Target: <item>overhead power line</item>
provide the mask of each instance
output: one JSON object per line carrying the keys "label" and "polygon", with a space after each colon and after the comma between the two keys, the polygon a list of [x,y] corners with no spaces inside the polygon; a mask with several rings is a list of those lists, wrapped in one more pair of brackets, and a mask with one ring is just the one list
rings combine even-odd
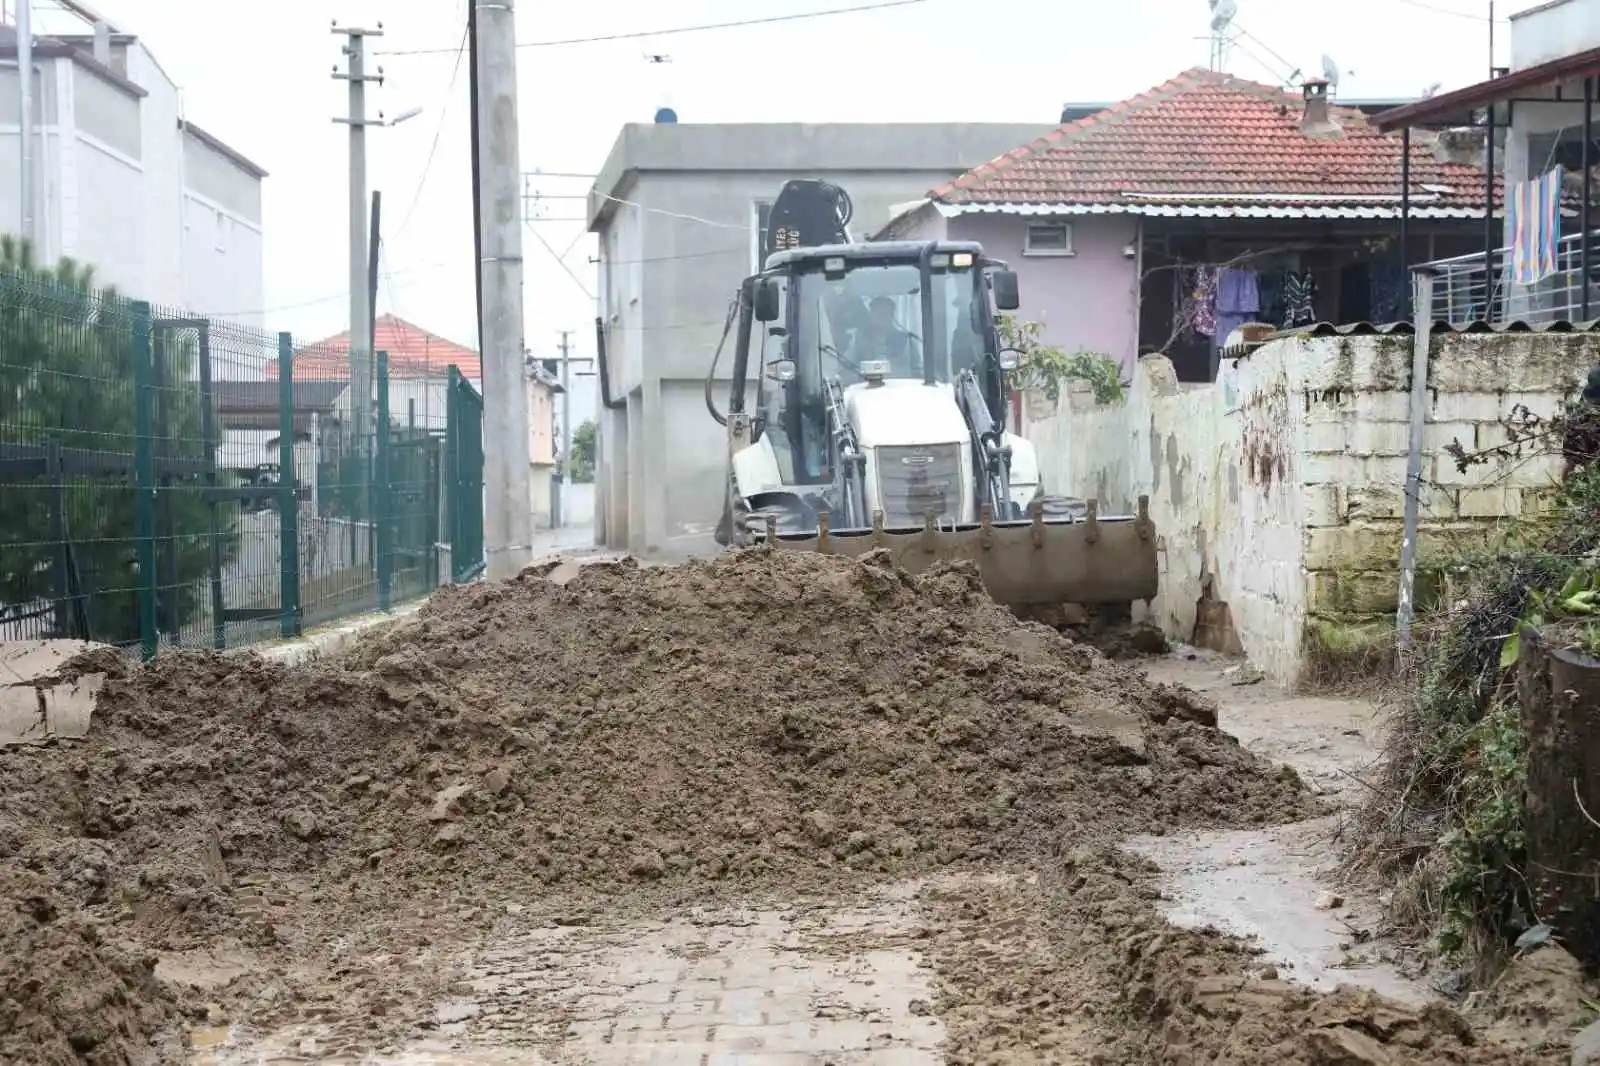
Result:
{"label": "overhead power line", "polygon": [[435,159],[449,111],[450,103],[468,45],[470,22],[463,30],[461,40],[456,50],[456,56],[449,80],[439,106],[439,116],[416,190],[396,232],[397,237],[405,232],[419,204]]}
{"label": "overhead power line", "polygon": [[[1420,0],[1399,0],[1399,2],[1415,8],[1452,16],[1480,23],[1488,23],[1490,19],[1487,13],[1478,14],[1446,7]],[[1502,24],[1509,24],[1510,18],[1494,18],[1494,22]]]}
{"label": "overhead power line", "polygon": [[[929,0],[878,0],[874,2],[821,10],[650,30],[630,31],[591,36],[518,43],[517,48],[545,48],[607,42],[775,24],[909,6],[924,3]],[[454,48],[423,48],[385,51],[377,54],[395,56],[449,54]]]}

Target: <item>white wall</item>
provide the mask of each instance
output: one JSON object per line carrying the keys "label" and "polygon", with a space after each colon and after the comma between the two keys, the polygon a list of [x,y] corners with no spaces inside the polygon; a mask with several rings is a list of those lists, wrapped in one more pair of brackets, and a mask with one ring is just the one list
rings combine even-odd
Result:
{"label": "white wall", "polygon": [[[448,381],[444,378],[391,378],[388,387],[389,412],[391,423],[398,426],[409,425],[411,403],[415,403],[415,423],[418,428],[442,431],[447,428]],[[348,425],[350,421],[350,391],[347,387],[335,400],[333,406],[334,417]]]}
{"label": "white wall", "polygon": [[1512,15],[1510,19],[1511,53],[1511,69],[1521,70],[1600,46],[1600,0],[1555,0]]}
{"label": "white wall", "polygon": [[148,293],[161,291],[150,287],[145,268],[145,234],[139,219],[129,219],[126,195],[141,188],[144,174],[140,164],[105,144],[80,134],[70,143],[73,162],[70,236],[62,253],[94,267],[95,280],[102,286],[113,286],[125,295],[158,300]]}
{"label": "white wall", "polygon": [[183,171],[181,285],[186,309],[264,329],[264,232],[262,224],[260,179],[254,178],[213,148],[186,131],[180,136]]}
{"label": "white wall", "polygon": [[[35,230],[41,261],[69,256],[89,264],[104,283],[167,310],[196,312],[259,327],[264,303],[263,237],[259,178],[181,129],[178,89],[138,44],[126,50],[127,77],[146,91],[138,98],[84,65],[62,57],[38,61]],[[20,227],[17,128],[12,104],[0,126],[0,231],[17,232]],[[15,64],[0,67],[0,107],[17,96]]]}

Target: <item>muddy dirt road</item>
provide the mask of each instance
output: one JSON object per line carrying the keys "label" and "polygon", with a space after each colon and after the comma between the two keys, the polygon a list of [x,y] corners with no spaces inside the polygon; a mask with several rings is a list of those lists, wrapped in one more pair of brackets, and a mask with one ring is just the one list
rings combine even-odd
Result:
{"label": "muddy dirt road", "polygon": [[[1343,769],[1372,736],[1359,706],[1287,704],[1209,663],[1167,659],[1141,671],[1009,616],[960,568],[909,578],[886,559],[750,553],[670,570],[601,563],[560,584],[535,571],[508,585],[449,588],[419,615],[335,660],[294,668],[243,658],[180,656],[134,672],[109,660],[94,730],[84,743],[0,752],[0,891],[19,902],[0,923],[0,1063],[36,1066],[234,1066],[270,1062],[430,1064],[993,1063],[1497,1063],[1551,1061],[1476,1042],[1462,1021],[1393,977],[1394,999],[1316,991],[1346,970],[1336,926],[1359,918],[1345,907],[1319,907],[1310,835],[1336,804]],[[1217,728],[1218,716],[1271,756],[1263,759]],[[1210,921],[1237,937],[1180,928]]]}
{"label": "muddy dirt road", "polygon": [[[453,993],[434,1004],[434,1033],[364,1062],[395,1064],[581,1063],[602,1066],[721,1063],[933,1066],[948,1062],[1094,1062],[1105,1050],[1092,1012],[1074,1020],[1047,980],[1031,987],[1029,968],[1070,969],[1053,956],[1049,892],[1033,872],[956,873],[890,883],[845,900],[805,899],[781,907],[707,907],[673,919],[613,920],[601,910],[576,923],[532,928],[508,914],[482,947],[433,963],[456,974]],[[1284,977],[1319,987],[1352,981],[1424,1004],[1428,993],[1389,968],[1351,966],[1347,908],[1318,908],[1329,889],[1317,843],[1328,822],[1318,820],[1287,827],[1129,838],[1130,850],[1158,861],[1163,896],[1155,905],[1178,925],[1214,925],[1255,942],[1265,953],[1248,957],[1258,972],[1275,963]],[[1370,753],[1372,708],[1353,701],[1293,699],[1267,685],[1236,686],[1227,660],[1189,660],[1182,653],[1138,664],[1155,680],[1190,686],[1219,700],[1224,725],[1333,791]],[[294,1055],[335,1063],[350,1042],[337,1023],[319,1022],[262,1034],[219,1026],[201,1032],[197,1066],[242,1066]],[[1271,986],[1288,1000],[1291,987]]]}

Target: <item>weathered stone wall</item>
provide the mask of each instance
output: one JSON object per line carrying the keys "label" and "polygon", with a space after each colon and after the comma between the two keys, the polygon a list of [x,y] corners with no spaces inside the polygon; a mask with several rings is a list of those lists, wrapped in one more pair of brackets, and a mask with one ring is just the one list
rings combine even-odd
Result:
{"label": "weathered stone wall", "polygon": [[[1409,426],[1411,337],[1289,337],[1224,365],[1217,385],[1179,386],[1165,358],[1141,360],[1124,403],[1098,406],[1086,390],[1069,391],[1056,407],[1030,402],[1024,432],[1038,447],[1049,491],[1100,499],[1103,511],[1123,511],[1146,493],[1161,537],[1162,590],[1150,611],[1171,638],[1245,652],[1264,672],[1294,682],[1327,661],[1385,646],[1396,606]],[[1505,419],[1520,405],[1544,419],[1559,412],[1599,356],[1595,339],[1571,334],[1444,334],[1432,343],[1419,533],[1420,592],[1425,598],[1433,584],[1430,566],[1461,546],[1486,543],[1507,521],[1539,514],[1553,499],[1562,460],[1548,450],[1516,460],[1486,462],[1461,473],[1444,448],[1456,440],[1469,452],[1481,452],[1506,440]]]}
{"label": "weathered stone wall", "polygon": [[[1305,549],[1308,652],[1334,656],[1385,640],[1398,603],[1413,341],[1411,337],[1321,338],[1307,342],[1305,385],[1307,432],[1303,445],[1308,461]],[[1497,458],[1460,471],[1446,447],[1457,441],[1468,453],[1482,454],[1507,440],[1505,421],[1519,406],[1544,419],[1559,414],[1594,361],[1594,341],[1578,334],[1447,334],[1435,337],[1430,354],[1417,551],[1419,604],[1425,606],[1437,585],[1438,563],[1463,549],[1485,545],[1512,520],[1534,517],[1548,508],[1557,491],[1562,464],[1557,440],[1529,450],[1522,458]]]}

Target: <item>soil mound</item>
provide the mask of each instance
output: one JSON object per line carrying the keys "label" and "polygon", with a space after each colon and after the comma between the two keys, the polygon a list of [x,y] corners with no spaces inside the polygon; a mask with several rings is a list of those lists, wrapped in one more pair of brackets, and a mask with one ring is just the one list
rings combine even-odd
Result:
{"label": "soil mound", "polygon": [[155,957],[135,947],[114,940],[70,906],[62,907],[43,877],[12,867],[0,867],[0,897],[6,904],[0,915],[0,1062],[50,1066],[137,1066],[176,1059],[180,1049],[175,1028],[178,1016],[174,1002],[154,978]]}
{"label": "soil mound", "polygon": [[[1311,813],[1313,803],[1292,771],[1268,766],[1215,728],[1215,707],[1190,692],[1157,685],[1040,625],[1021,623],[986,597],[970,567],[910,577],[879,554],[852,561],[810,554],[749,552],[673,569],[595,563],[564,584],[533,570],[511,583],[443,589],[423,612],[341,658],[291,669],[249,656],[178,654],[105,683],[90,740],[79,747],[0,751],[0,861],[34,872],[61,901],[131,930],[150,948],[181,951],[224,933],[260,947],[319,940],[318,931],[396,923],[379,934],[401,938],[399,908],[460,916],[488,897],[571,907],[574,896],[653,905],[712,893],[820,889],[859,875],[899,874],[996,857],[1024,859],[1059,846],[1190,826],[1273,824]],[[144,978],[106,962],[127,988]]]}
{"label": "soil mound", "polygon": [[952,1021],[947,1061],[964,1066],[1000,1066],[1013,1061],[1016,1046],[1030,1047],[1041,1061],[1091,1061],[1100,1066],[1142,1066],[1149,1063],[1229,1063],[1300,1066],[1550,1066],[1567,1061],[1561,1041],[1529,1049],[1478,1038],[1463,1017],[1440,1003],[1417,1009],[1352,987],[1321,994],[1281,979],[1275,968],[1261,963],[1246,943],[1211,932],[1176,929],[1155,910],[1154,867],[1108,848],[1082,848],[1036,879],[999,886],[958,885],[925,893],[926,902],[944,920],[931,939],[942,988],[940,1008]]}

